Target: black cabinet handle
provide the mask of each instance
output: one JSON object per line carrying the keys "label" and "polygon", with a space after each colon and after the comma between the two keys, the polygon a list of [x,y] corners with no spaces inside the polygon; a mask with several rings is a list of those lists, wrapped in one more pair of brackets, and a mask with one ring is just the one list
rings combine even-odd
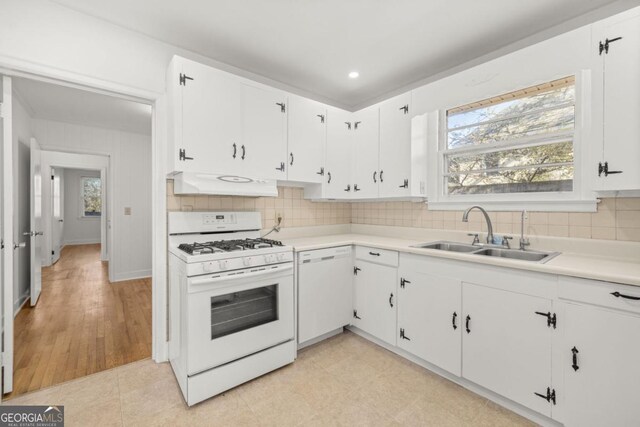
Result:
{"label": "black cabinet handle", "polygon": [[329,172],[327,172],[328,179],[327,183],[329,184],[331,181],[331,173]]}
{"label": "black cabinet handle", "polygon": [[237,147],[236,143],[233,143],[233,151],[232,158],[234,158],[235,159],[237,155]]}
{"label": "black cabinet handle", "polygon": [[468,314],[466,317],[466,332],[469,333],[470,333],[470,322],[471,318]]}
{"label": "black cabinet handle", "polygon": [[290,165],[293,165],[294,160],[294,156],[292,152],[290,154]]}
{"label": "black cabinet handle", "polygon": [[457,328],[456,320],[457,318],[457,314],[455,311],[452,316],[452,326],[455,331]]}
{"label": "black cabinet handle", "polygon": [[380,253],[370,252],[369,253],[370,255],[375,256],[380,256]]}
{"label": "black cabinet handle", "polygon": [[377,171],[374,171],[373,176],[373,182],[376,183],[377,183]]}
{"label": "black cabinet handle", "polygon": [[638,297],[622,294],[620,292],[616,291],[614,292],[613,292],[610,294],[617,298],[622,298],[632,300],[640,300],[640,297]]}
{"label": "black cabinet handle", "polygon": [[245,159],[246,151],[245,145],[243,145],[241,146],[242,152],[241,159],[243,160]]}
{"label": "black cabinet handle", "polygon": [[381,170],[380,173],[380,182],[383,182],[383,170]]}
{"label": "black cabinet handle", "polygon": [[316,172],[316,174],[323,176],[324,176],[325,170],[324,172],[324,167],[321,167],[319,172]]}
{"label": "black cabinet handle", "polygon": [[391,293],[389,299],[389,303],[390,307],[393,307],[393,293]]}
{"label": "black cabinet handle", "polygon": [[577,363],[577,355],[579,352],[575,346],[571,349],[572,355],[572,367],[576,372],[579,368],[579,367]]}

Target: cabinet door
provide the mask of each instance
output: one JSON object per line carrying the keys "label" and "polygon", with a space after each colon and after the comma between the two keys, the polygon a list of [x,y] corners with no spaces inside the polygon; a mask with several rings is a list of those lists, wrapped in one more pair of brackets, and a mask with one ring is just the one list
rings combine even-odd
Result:
{"label": "cabinet door", "polygon": [[398,305],[398,327],[405,337],[398,333],[398,346],[415,355],[457,376],[461,374],[461,297],[461,281],[454,279],[441,277],[416,271],[404,271],[400,270],[400,282]]}
{"label": "cabinet door", "polygon": [[357,316],[354,316],[354,325],[377,338],[392,345],[396,345],[396,309],[397,303],[396,286],[397,268],[384,266],[362,261],[356,261],[355,266],[360,269],[354,279],[354,309]]}
{"label": "cabinet door", "polygon": [[243,111],[242,118],[243,146],[240,157],[244,156],[243,162],[244,174],[250,177],[266,179],[286,179],[287,122],[286,107],[287,99],[285,94],[279,91],[247,85],[243,85],[242,92]]}
{"label": "cabinet door", "polygon": [[605,29],[605,38],[610,40],[621,37],[618,41],[611,42],[608,53],[603,53],[604,66],[604,144],[603,161],[607,161],[609,171],[620,171],[624,173],[598,177],[603,190],[633,190],[640,189],[640,121],[640,78],[640,14],[635,11],[634,16],[625,15]]}
{"label": "cabinet door", "polygon": [[342,199],[347,199],[351,197],[352,193],[352,187],[350,178],[352,147],[352,114],[346,111],[332,110],[327,113],[327,138],[325,179],[324,183],[326,190],[324,193],[327,198]]}
{"label": "cabinet door", "polygon": [[463,339],[462,376],[467,379],[538,412],[550,416],[552,404],[533,393],[546,394],[547,387],[551,387],[551,334],[553,329],[548,326],[546,317],[536,314],[536,312],[547,313],[552,311],[550,300],[463,282]]}
{"label": "cabinet door", "polygon": [[353,193],[352,198],[357,199],[378,197],[378,187],[379,179],[378,172],[379,118],[379,112],[377,107],[360,111],[354,115],[353,134],[354,157],[353,166]]}
{"label": "cabinet door", "polygon": [[300,97],[294,96],[289,98],[288,127],[288,170],[287,174],[288,180],[312,183],[321,183],[324,175],[323,171],[325,164],[326,120],[326,107],[319,103]]}
{"label": "cabinet door", "polygon": [[[640,405],[638,405],[640,393],[640,343],[638,339],[640,332],[640,317],[629,314],[618,313],[595,307],[566,304],[564,319],[565,334],[563,352],[565,418],[564,422],[566,426],[640,426]],[[577,370],[573,368],[574,362],[574,351]]]}
{"label": "cabinet door", "polygon": [[233,158],[234,146],[238,149],[242,144],[241,120],[242,112],[242,85],[232,77],[222,72],[192,61],[183,61],[182,72],[193,80],[186,80],[184,85],[179,85],[177,96],[181,98],[182,107],[181,112],[181,130],[176,128],[176,134],[181,135],[181,141],[176,141],[174,155],[178,158],[179,150],[185,150],[185,155],[193,160],[178,160],[175,164],[177,170],[192,172],[201,172],[217,174],[240,174],[242,166],[239,157]]}
{"label": "cabinet door", "polygon": [[412,194],[409,188],[411,175],[411,92],[395,97],[380,104],[380,182],[379,191],[380,197],[407,197]]}

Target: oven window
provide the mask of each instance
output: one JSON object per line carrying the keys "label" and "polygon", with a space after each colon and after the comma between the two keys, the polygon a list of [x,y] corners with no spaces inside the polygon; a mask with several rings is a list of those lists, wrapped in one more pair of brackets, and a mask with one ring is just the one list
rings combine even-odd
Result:
{"label": "oven window", "polygon": [[274,321],[278,320],[278,293],[277,284],[218,296],[211,298],[211,340],[248,329]]}

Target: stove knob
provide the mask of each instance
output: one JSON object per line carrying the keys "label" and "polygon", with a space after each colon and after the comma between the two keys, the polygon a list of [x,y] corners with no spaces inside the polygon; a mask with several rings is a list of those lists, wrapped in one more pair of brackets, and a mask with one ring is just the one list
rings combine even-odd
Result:
{"label": "stove knob", "polygon": [[278,261],[284,261],[285,259],[285,255],[287,254],[283,253],[278,253],[277,256]]}
{"label": "stove knob", "polygon": [[218,262],[220,270],[221,269],[224,270],[228,268],[228,260],[221,260]]}
{"label": "stove knob", "polygon": [[203,270],[206,272],[211,272],[215,270],[214,264],[213,262],[203,263]]}
{"label": "stove knob", "polygon": [[269,255],[265,255],[265,263],[273,263],[275,260],[275,255],[271,254],[267,254]]}
{"label": "stove knob", "polygon": [[244,265],[247,266],[251,266],[253,261],[251,257],[245,257],[243,260]]}

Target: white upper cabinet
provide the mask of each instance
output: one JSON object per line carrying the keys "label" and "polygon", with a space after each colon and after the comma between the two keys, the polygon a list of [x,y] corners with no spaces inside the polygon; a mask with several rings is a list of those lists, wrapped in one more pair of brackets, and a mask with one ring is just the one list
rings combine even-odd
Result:
{"label": "white upper cabinet", "polygon": [[240,165],[239,158],[232,157],[239,149],[242,144],[242,86],[237,79],[226,73],[183,58],[174,57],[169,69],[167,86],[169,107],[169,172],[179,171],[217,173],[234,173]]}
{"label": "white upper cabinet", "polygon": [[352,148],[352,140],[351,136],[353,127],[352,114],[346,111],[331,109],[327,114],[327,129],[326,162],[322,198],[339,199],[347,199],[352,197],[351,170]]}
{"label": "white upper cabinet", "polygon": [[378,197],[378,187],[379,179],[378,174],[379,156],[379,112],[378,108],[374,106],[360,111],[353,114],[352,138],[353,154],[353,176],[352,180],[353,184],[352,195],[352,199],[366,199]]}
{"label": "white upper cabinet", "polygon": [[380,105],[379,177],[379,194],[380,198],[399,197],[407,197],[411,196],[411,115],[412,108],[411,101],[411,91],[383,102]]}
{"label": "white upper cabinet", "polygon": [[243,140],[240,149],[240,154],[243,165],[242,174],[254,178],[286,180],[287,160],[287,94],[281,91],[244,84],[242,84],[242,132]]}
{"label": "white upper cabinet", "polygon": [[288,181],[294,181],[312,183],[321,183],[325,175],[324,170],[325,166],[324,153],[326,140],[327,110],[323,104],[297,96],[290,96],[288,111],[288,153],[287,164],[288,168],[287,177]]}
{"label": "white upper cabinet", "polygon": [[602,61],[604,76],[604,132],[602,156],[596,160],[599,164],[596,190],[640,190],[640,119],[640,78],[640,10],[634,9],[633,11],[616,16],[607,21],[602,30],[597,32],[596,41],[602,47],[596,50]]}

